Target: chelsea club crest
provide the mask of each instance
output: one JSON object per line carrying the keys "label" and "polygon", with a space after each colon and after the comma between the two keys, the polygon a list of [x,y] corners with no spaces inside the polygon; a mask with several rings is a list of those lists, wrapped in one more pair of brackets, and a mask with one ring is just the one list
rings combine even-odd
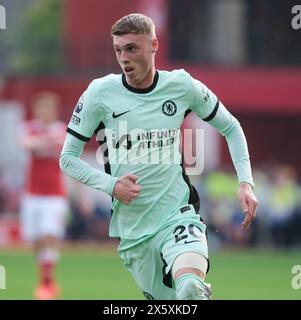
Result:
{"label": "chelsea club crest", "polygon": [[165,115],[169,116],[173,116],[176,112],[177,111],[177,107],[175,103],[171,100],[168,100],[164,102],[162,106],[162,111]]}

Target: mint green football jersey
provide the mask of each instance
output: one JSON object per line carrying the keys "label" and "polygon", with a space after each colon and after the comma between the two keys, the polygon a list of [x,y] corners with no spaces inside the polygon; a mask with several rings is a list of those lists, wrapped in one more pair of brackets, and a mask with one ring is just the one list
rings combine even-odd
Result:
{"label": "mint green football jersey", "polygon": [[192,203],[198,211],[198,197],[196,191],[191,185],[181,163],[180,141],[181,135],[180,128],[186,115],[193,110],[202,120],[209,120],[213,118],[218,108],[219,102],[217,98],[204,84],[194,79],[184,70],[175,70],[171,72],[165,71],[157,71],[152,86],[146,89],[137,89],[129,86],[126,81],[124,75],[111,74],[102,78],[93,80],[80,99],[75,109],[67,130],[71,134],[81,140],[87,141],[95,134],[102,148],[106,172],[115,177],[119,177],[127,173],[131,173],[138,176],[138,183],[142,188],[139,196],[127,206],[114,198],[112,204],[112,216],[110,226],[110,236],[125,239],[139,239],[153,234],[171,221],[179,208]]}

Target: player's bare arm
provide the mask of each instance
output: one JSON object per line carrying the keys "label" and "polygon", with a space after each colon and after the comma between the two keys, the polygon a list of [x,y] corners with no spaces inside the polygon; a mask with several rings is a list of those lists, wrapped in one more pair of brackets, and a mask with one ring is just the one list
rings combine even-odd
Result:
{"label": "player's bare arm", "polygon": [[137,181],[138,177],[134,175],[130,174],[126,174],[126,175],[121,176],[117,181],[114,188],[113,195],[113,196],[126,205],[133,201],[139,194],[141,190],[141,186],[137,184]]}
{"label": "player's bare arm", "polygon": [[24,148],[28,150],[33,150],[31,151],[38,150],[47,149],[51,147],[60,147],[63,145],[65,138],[65,133],[64,135],[60,134],[58,135],[46,134],[40,135],[28,134],[19,138],[19,145]]}
{"label": "player's bare arm", "polygon": [[59,146],[63,146],[65,139],[66,135],[65,133],[63,134],[59,133],[59,134],[54,133],[56,134],[49,134],[47,138],[48,140],[49,145],[54,147]]}
{"label": "player's bare arm", "polygon": [[248,230],[250,226],[253,219],[255,218],[258,205],[258,201],[255,196],[252,189],[253,189],[251,185],[250,184],[245,182],[241,182],[237,193],[240,201],[241,207],[243,211],[246,215],[244,220],[242,224],[242,228],[245,230]]}
{"label": "player's bare arm", "polygon": [[46,136],[42,135],[36,136],[38,135],[27,134],[27,135],[20,137],[19,136],[18,142],[20,146],[26,149],[31,150],[38,150],[46,148],[48,145]]}

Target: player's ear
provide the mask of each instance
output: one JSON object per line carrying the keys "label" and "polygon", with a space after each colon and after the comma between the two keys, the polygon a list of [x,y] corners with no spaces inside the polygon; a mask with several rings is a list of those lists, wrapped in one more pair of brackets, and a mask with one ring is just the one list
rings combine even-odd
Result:
{"label": "player's ear", "polygon": [[159,47],[158,40],[159,39],[156,38],[152,39],[152,52],[155,53],[158,49]]}

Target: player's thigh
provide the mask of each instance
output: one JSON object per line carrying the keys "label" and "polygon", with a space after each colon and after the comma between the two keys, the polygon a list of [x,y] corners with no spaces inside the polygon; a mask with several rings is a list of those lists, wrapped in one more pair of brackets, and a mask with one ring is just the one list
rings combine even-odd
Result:
{"label": "player's thigh", "polygon": [[146,299],[150,300],[165,299],[175,299],[175,294],[174,290],[164,285],[163,281],[162,272],[164,265],[164,261],[160,254],[160,250],[155,246],[161,241],[155,237],[131,249],[124,251],[119,251],[119,254],[123,260],[125,266],[131,273],[136,283],[140,288]]}
{"label": "player's thigh", "polygon": [[163,270],[165,281],[171,285],[173,285],[173,281],[171,277],[171,271],[172,265],[176,257],[183,253],[188,252],[195,252],[199,254],[208,259],[208,248],[206,232],[206,226],[200,219],[198,215],[194,217],[184,218],[177,221],[170,226],[169,230],[166,234],[165,240],[161,250],[162,258],[165,262],[164,270]]}
{"label": "player's thigh", "polygon": [[20,222],[21,234],[22,238],[26,241],[32,241],[36,239],[37,232],[37,228],[39,221],[39,201],[38,197],[29,195],[27,195],[22,198],[21,202],[20,213]]}
{"label": "player's thigh", "polygon": [[41,218],[39,222],[38,233],[39,238],[46,236],[52,236],[59,239],[63,238],[65,234],[66,217],[68,210],[68,203],[65,198],[61,197],[44,197],[41,203]]}

